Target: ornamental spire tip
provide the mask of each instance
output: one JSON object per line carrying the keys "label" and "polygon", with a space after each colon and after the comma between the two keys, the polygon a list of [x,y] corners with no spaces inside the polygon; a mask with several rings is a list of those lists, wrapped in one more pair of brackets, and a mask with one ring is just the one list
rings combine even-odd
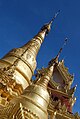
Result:
{"label": "ornamental spire tip", "polygon": [[41,29],[42,31],[45,30],[46,30],[46,35],[50,32],[51,26],[54,20],[58,15],[60,11],[60,10],[56,13],[55,14],[51,21],[44,25]]}
{"label": "ornamental spire tip", "polygon": [[64,47],[67,43],[68,39],[67,36],[64,41],[63,45],[60,49],[56,57],[58,59],[60,57],[60,53],[61,54]]}
{"label": "ornamental spire tip", "polygon": [[55,13],[55,14],[51,21],[50,20],[49,24],[53,24],[52,23],[56,17],[57,17],[60,12],[60,11],[59,9],[57,13]]}
{"label": "ornamental spire tip", "polygon": [[58,58],[59,60],[60,55],[62,52],[62,51],[68,40],[68,38],[65,38],[63,45],[60,49],[58,53],[55,58],[54,58],[47,64],[50,65],[51,65],[55,63],[58,63]]}

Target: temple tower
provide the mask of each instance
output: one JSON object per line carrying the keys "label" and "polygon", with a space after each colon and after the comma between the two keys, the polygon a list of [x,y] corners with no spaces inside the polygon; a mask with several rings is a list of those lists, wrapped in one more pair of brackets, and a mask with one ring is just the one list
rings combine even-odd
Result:
{"label": "temple tower", "polygon": [[[70,74],[67,67],[65,67],[64,62],[64,60],[59,61],[59,57],[61,52],[62,52],[63,47],[62,47],[59,52],[57,56],[50,61],[49,64],[50,64],[54,62],[55,62],[54,71],[53,70],[53,75],[48,85],[48,90],[50,93],[50,102],[48,108],[49,115],[49,119],[80,119],[80,117],[77,113],[77,116],[75,113],[74,115],[72,111],[75,101],[76,103],[76,97],[74,97],[74,93],[76,89],[76,86],[75,86],[71,88],[71,84],[72,86],[74,76]],[[67,40],[66,38],[65,42]]]}
{"label": "temple tower", "polygon": [[32,83],[31,80],[32,76],[34,73],[34,71],[36,67],[36,57],[40,48],[42,43],[43,43],[45,37],[49,32],[51,28],[51,25],[54,20],[58,14],[60,12],[56,13],[52,20],[48,23],[43,26],[36,36],[35,36],[27,43],[23,46],[19,48],[16,48],[12,50],[7,54],[0,60],[0,96],[1,94],[0,101],[2,105],[4,105],[9,101],[15,96],[20,95],[26,87],[30,85]]}
{"label": "temple tower", "polygon": [[35,84],[32,84],[25,89],[22,95],[21,95],[17,97],[16,97],[10,101],[8,105],[7,104],[5,108],[3,108],[3,112],[1,109],[0,112],[0,118],[11,119],[48,119],[48,114],[47,110],[49,103],[50,97],[49,99],[49,94],[47,90],[48,83],[51,78],[53,73],[54,67],[55,64],[52,64],[50,65],[46,68],[39,70],[38,74],[37,72],[38,79]]}
{"label": "temple tower", "polygon": [[73,80],[73,75],[70,74],[67,67],[65,67],[64,62],[64,60],[59,61],[59,57],[65,44],[66,44],[67,39],[66,38],[63,46],[59,51],[56,57],[54,58],[49,62],[47,67],[37,71],[38,72],[34,75],[36,76],[35,81],[32,81],[31,79],[34,73],[34,71],[36,67],[36,57],[40,48],[40,47],[43,42],[45,37],[49,32],[51,28],[51,25],[54,19],[55,19],[59,12],[53,17],[53,18],[50,22],[43,26],[36,36],[34,37],[27,43],[23,46],[19,48],[16,48],[12,50],[0,60],[0,119],[80,119],[80,117],[77,113],[73,114],[72,109],[76,100],[75,96],[74,98],[74,93],[76,89],[76,86],[72,87],[71,87]]}

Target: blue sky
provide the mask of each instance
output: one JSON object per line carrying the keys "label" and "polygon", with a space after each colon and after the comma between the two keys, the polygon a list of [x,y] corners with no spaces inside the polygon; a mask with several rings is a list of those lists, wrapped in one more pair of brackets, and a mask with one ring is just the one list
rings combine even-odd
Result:
{"label": "blue sky", "polygon": [[79,99],[80,93],[80,52],[79,54],[80,48],[80,0],[22,0],[0,0],[0,57],[4,56],[7,52],[13,48],[16,48],[21,46],[31,39],[39,30],[43,24],[48,22],[53,17],[54,13],[58,11],[60,9],[61,11],[59,15],[54,22],[52,26],[52,29],[48,36],[45,39],[44,43],[43,43],[37,58],[38,63],[37,64],[38,66],[36,67],[40,68],[43,66],[45,67],[52,57],[56,56],[56,55],[62,45],[66,36],[69,40],[60,57],[60,60],[63,59],[65,60],[65,65],[69,68],[69,72],[73,74],[74,74],[74,81],[73,86],[78,85],[77,88],[75,95],[77,97],[77,101],[75,105],[74,104],[73,112],[77,112],[76,111],[80,113],[80,97]]}

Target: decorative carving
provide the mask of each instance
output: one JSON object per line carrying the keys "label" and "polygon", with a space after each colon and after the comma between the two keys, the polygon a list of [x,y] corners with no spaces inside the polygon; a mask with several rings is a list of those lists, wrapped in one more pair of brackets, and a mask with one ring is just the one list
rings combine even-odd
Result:
{"label": "decorative carving", "polygon": [[75,119],[80,119],[80,117],[78,113],[78,112],[74,114]]}
{"label": "decorative carving", "polygon": [[69,68],[65,67],[64,62],[64,60],[63,60],[59,62],[57,66],[57,68],[61,74],[62,76],[63,74],[64,78],[66,89],[70,89],[70,87],[73,81],[73,75],[69,74],[68,69]]}
{"label": "decorative carving", "polygon": [[24,112],[25,118],[28,117],[26,118],[33,119],[39,119],[39,117],[35,114],[25,107],[23,108]]}
{"label": "decorative carving", "polygon": [[28,53],[26,56],[27,59],[30,59],[31,57],[30,53],[29,55]]}
{"label": "decorative carving", "polygon": [[72,96],[73,98],[74,94],[74,93],[76,90],[77,84],[76,86],[72,88],[69,90],[68,89],[68,94]]}

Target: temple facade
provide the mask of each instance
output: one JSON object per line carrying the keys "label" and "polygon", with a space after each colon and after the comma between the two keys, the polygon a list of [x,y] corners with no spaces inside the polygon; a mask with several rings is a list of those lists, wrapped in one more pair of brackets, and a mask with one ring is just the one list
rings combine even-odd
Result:
{"label": "temple facade", "polygon": [[74,97],[74,93],[76,89],[76,86],[72,88],[71,87],[73,80],[74,77],[68,72],[68,68],[64,66],[64,60],[59,61],[59,56],[62,50],[62,47],[60,50],[57,56],[50,61],[46,67],[39,70],[38,69],[35,75],[35,79],[33,82],[32,77],[36,68],[37,63],[36,62],[36,58],[40,48],[45,38],[48,34],[50,32],[52,23],[58,14],[59,12],[55,14],[55,15],[51,21],[43,26],[37,34],[27,43],[21,47],[19,48],[14,48],[1,59],[0,60],[0,119],[80,119],[80,117],[77,113],[73,114],[72,109],[76,101],[76,97]]}

